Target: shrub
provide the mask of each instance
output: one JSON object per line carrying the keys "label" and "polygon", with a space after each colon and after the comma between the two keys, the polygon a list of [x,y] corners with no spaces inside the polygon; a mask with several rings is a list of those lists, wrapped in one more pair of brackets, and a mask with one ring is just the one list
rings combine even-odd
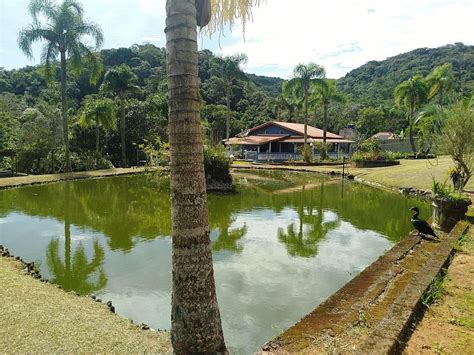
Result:
{"label": "shrub", "polygon": [[227,155],[227,151],[223,148],[207,147],[204,151],[204,163],[206,178],[209,181],[215,181],[225,183],[233,182],[230,173],[231,160]]}
{"label": "shrub", "polygon": [[453,200],[464,200],[469,199],[468,196],[462,194],[454,191],[448,184],[446,181],[442,182],[438,182],[433,177],[432,184],[432,192],[434,196],[434,197],[442,199]]}
{"label": "shrub", "polygon": [[139,145],[139,148],[145,153],[146,157],[146,167],[163,166],[168,166],[170,161],[170,154],[169,147],[170,149],[169,143],[162,142],[160,138],[156,137],[153,143],[147,140],[144,140],[144,143]]}
{"label": "shrub", "polygon": [[368,139],[359,144],[356,152],[353,154],[352,159],[354,161],[362,161],[366,160],[373,161],[391,161],[395,159],[392,153],[382,150],[381,146],[379,141],[375,139]]}

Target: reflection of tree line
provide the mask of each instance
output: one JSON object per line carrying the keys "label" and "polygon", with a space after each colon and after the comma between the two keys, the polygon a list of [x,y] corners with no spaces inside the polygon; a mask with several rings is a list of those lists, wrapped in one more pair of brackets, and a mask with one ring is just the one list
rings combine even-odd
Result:
{"label": "reflection of tree line", "polygon": [[[335,224],[323,222],[324,210],[332,210],[338,215],[339,219],[347,221],[359,229],[370,229],[386,235],[392,239],[397,239],[407,233],[410,228],[407,200],[401,196],[353,183],[346,183],[343,199],[340,184],[328,184],[323,187],[285,194],[275,193],[278,189],[263,191],[260,187],[250,184],[240,187],[239,193],[230,195],[209,195],[210,228],[218,232],[218,239],[213,243],[216,251],[225,249],[239,251],[238,241],[246,232],[247,228],[231,229],[236,214],[250,212],[256,208],[269,208],[277,214],[286,208],[292,208],[298,212],[299,225],[289,226],[287,230],[279,233],[281,241],[288,245],[302,245],[291,249],[309,249],[298,254],[316,254],[314,240],[323,238],[329,230],[335,228]],[[79,227],[90,228],[102,233],[108,238],[111,249],[119,249],[129,251],[133,246],[135,237],[148,239],[170,235],[171,223],[169,193],[159,191],[156,183],[142,176],[95,180],[89,180],[12,190],[2,192],[4,207],[0,207],[0,215],[16,210],[35,216],[52,217],[65,222],[65,210],[69,213],[69,223]],[[298,175],[295,181],[302,186],[316,180],[308,175]],[[425,214],[428,208],[426,204],[419,204]],[[291,181],[288,180],[279,190],[286,188]],[[68,198],[60,198],[68,193]]]}

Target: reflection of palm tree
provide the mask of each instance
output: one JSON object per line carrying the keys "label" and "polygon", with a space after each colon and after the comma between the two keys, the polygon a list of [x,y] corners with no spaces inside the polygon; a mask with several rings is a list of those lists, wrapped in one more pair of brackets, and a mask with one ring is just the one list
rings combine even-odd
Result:
{"label": "reflection of palm tree", "polygon": [[242,250],[244,248],[236,243],[248,232],[248,228],[245,224],[243,227],[231,230],[228,226],[223,228],[219,228],[220,232],[217,240],[213,243],[212,247],[213,251],[219,251],[226,250],[240,253]]}
{"label": "reflection of palm tree", "polygon": [[[53,282],[60,285],[67,291],[72,290],[82,295],[89,294],[104,288],[107,282],[107,278],[102,267],[104,259],[104,252],[97,240],[94,243],[94,255],[91,262],[88,261],[84,248],[81,243],[74,253],[72,264],[70,258],[70,251],[66,247],[65,261],[63,262],[59,256],[59,240],[52,240],[49,245],[47,251],[47,263],[50,271],[54,276]],[[99,272],[98,281],[94,283],[88,281],[89,277],[97,271]]]}
{"label": "reflection of palm tree", "polygon": [[284,231],[283,228],[279,228],[278,233],[278,239],[286,245],[288,253],[292,256],[311,257],[315,256],[317,253],[317,248],[316,244],[306,238],[304,238],[303,233],[302,224],[300,220],[300,226],[298,232],[295,232],[295,228],[294,223],[290,224],[287,228],[287,232]]}
{"label": "reflection of palm tree", "polygon": [[[321,186],[319,203],[317,207],[317,214],[314,216],[315,207],[313,203],[313,195],[311,192],[305,193],[305,187],[303,186],[300,203],[298,207],[299,227],[298,232],[295,232],[294,222],[288,226],[286,233],[281,227],[278,231],[278,239],[287,246],[288,253],[292,256],[311,257],[317,255],[317,243],[324,238],[329,231],[335,228],[339,225],[339,221],[324,223],[324,213],[323,206],[324,202],[323,198],[324,194],[324,181]],[[306,224],[311,227],[306,230],[302,227]]]}
{"label": "reflection of palm tree", "polygon": [[[51,241],[47,250],[47,261],[50,271],[54,276],[54,282],[60,285],[66,290],[73,290],[81,294],[87,294],[101,289],[106,286],[107,280],[105,273],[101,267],[104,260],[104,251],[97,241],[94,242],[94,255],[93,259],[89,264],[82,244],[81,244],[74,254],[73,260],[71,264],[71,246],[70,199],[71,186],[69,182],[65,182],[64,202],[63,206],[64,214],[64,227],[65,237],[64,264],[59,256],[59,244],[58,240]],[[87,281],[90,275],[98,270],[99,272],[99,280],[94,284]]]}

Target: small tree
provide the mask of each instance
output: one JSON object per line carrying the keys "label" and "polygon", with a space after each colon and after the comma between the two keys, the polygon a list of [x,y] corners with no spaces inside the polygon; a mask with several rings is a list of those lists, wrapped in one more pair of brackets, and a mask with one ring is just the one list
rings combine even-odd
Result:
{"label": "small tree", "polygon": [[472,97],[457,102],[447,109],[447,119],[443,130],[440,137],[440,141],[443,151],[451,156],[454,162],[456,170],[460,172],[460,180],[459,187],[461,191],[464,188],[474,173],[474,98]]}
{"label": "small tree", "polygon": [[99,169],[100,153],[100,127],[106,131],[115,128],[115,106],[113,100],[106,98],[96,98],[92,96],[87,96],[84,101],[84,106],[81,115],[81,125],[87,127],[94,127],[96,138],[96,168]]}
{"label": "small tree", "polygon": [[127,99],[127,95],[133,92],[140,92],[140,88],[136,84],[138,80],[136,76],[128,65],[123,64],[107,71],[104,77],[104,82],[101,89],[103,91],[112,93],[118,96],[120,103],[120,125],[121,147],[121,167],[123,168],[128,166],[128,162],[126,154],[126,132],[125,109]]}

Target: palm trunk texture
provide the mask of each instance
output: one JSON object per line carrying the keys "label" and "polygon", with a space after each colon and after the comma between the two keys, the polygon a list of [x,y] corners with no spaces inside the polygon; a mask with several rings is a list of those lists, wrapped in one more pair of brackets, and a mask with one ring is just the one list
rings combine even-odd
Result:
{"label": "palm trunk texture", "polygon": [[172,241],[172,277],[173,281],[172,298],[172,329],[171,338],[175,354],[202,353],[227,353],[224,340],[216,294],[208,219],[207,195],[203,161],[203,146],[200,113],[200,105],[198,97],[198,65],[196,8],[194,0],[167,0],[166,7],[167,14],[166,25],[168,82],[169,94],[169,127],[171,162]]}
{"label": "palm trunk texture", "polygon": [[226,102],[227,108],[226,127],[226,139],[228,143],[230,137],[230,133],[231,113],[230,103],[231,89],[231,84],[229,85],[227,85],[226,92]]}
{"label": "palm trunk texture", "polygon": [[125,101],[124,94],[120,94],[121,109],[120,118],[121,141],[121,160],[122,168],[123,168],[127,167],[128,163],[127,164],[126,149],[126,140],[125,136],[126,132],[125,111]]}
{"label": "palm trunk texture", "polygon": [[69,142],[68,124],[67,111],[67,97],[66,93],[67,87],[66,82],[67,78],[66,67],[66,54],[63,50],[60,54],[61,70],[61,115],[63,127],[63,135],[65,150],[65,172],[71,172],[72,170],[70,157]]}

